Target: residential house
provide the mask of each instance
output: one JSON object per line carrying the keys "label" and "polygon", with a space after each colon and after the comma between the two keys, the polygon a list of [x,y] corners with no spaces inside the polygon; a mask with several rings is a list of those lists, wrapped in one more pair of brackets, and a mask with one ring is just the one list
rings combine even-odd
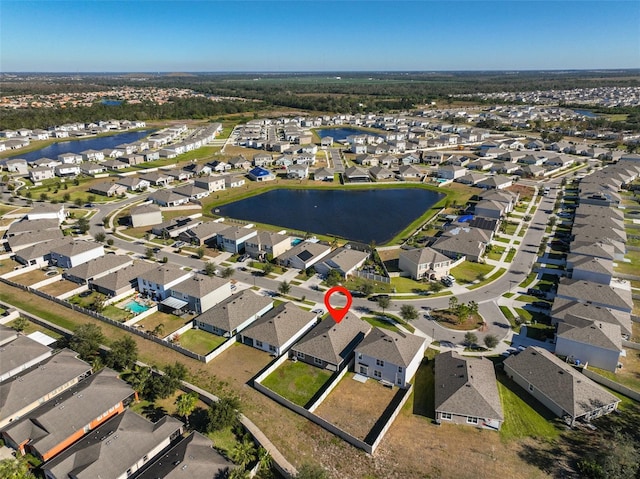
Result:
{"label": "residential house", "polygon": [[5,232],[5,238],[10,238],[25,234],[32,234],[41,231],[54,231],[60,229],[59,223],[57,219],[47,218],[49,219],[40,219],[32,220],[24,219],[18,222],[12,223]]}
{"label": "residential house", "polygon": [[332,270],[336,270],[344,278],[348,278],[363,265],[369,256],[369,253],[349,248],[341,247],[336,249],[326,256],[320,261],[314,264],[314,268],[319,274],[326,275]]}
{"label": "residential house", "polygon": [[197,274],[169,287],[169,295],[159,305],[160,309],[173,313],[186,310],[201,314],[230,296],[232,292],[230,279]]}
{"label": "residential house", "polygon": [[82,163],[83,159],[82,154],[81,154],[69,152],[68,153],[64,153],[57,156],[57,159],[63,163],[64,164],[78,164]]}
{"label": "residential house", "polygon": [[463,176],[455,180],[458,183],[464,184],[466,185],[473,186],[487,178],[486,175],[477,173],[468,173]]}
{"label": "residential house", "polygon": [[307,241],[303,241],[277,257],[277,261],[280,265],[301,270],[305,270],[327,256],[331,251],[331,246],[319,243],[315,243]]}
{"label": "residential house", "polygon": [[82,152],[81,153],[83,160],[83,161],[90,162],[97,162],[104,161],[105,157],[103,151],[93,150],[94,149],[90,149]]}
{"label": "residential house", "polygon": [[145,204],[131,208],[130,215],[131,225],[135,228],[154,225],[162,223],[163,219],[161,209],[155,204]]}
{"label": "residential house", "polygon": [[422,360],[426,346],[426,342],[424,338],[409,334],[374,328],[356,348],[355,353],[355,371],[361,375],[382,381],[403,388],[409,387],[410,381],[415,374]]}
{"label": "residential house", "polygon": [[511,178],[504,176],[498,175],[493,176],[489,176],[484,180],[480,182],[475,186],[485,189],[493,189],[500,190],[505,189],[513,185],[513,181]]}
{"label": "residential house", "polygon": [[146,181],[151,185],[159,187],[166,187],[175,180],[170,176],[160,171],[155,171],[146,173],[140,175],[140,178]]}
{"label": "residential house", "polygon": [[108,368],[104,369],[80,382],[9,425],[2,430],[2,437],[6,444],[21,454],[31,454],[44,462],[51,459],[80,439],[88,432],[103,423],[111,417],[121,413],[134,398],[135,392],[127,383],[119,379],[116,372]]}
{"label": "residential house", "polygon": [[458,259],[463,257],[470,261],[478,262],[483,255],[486,247],[489,241],[489,236],[484,230],[463,226],[457,226],[444,232],[434,243],[431,247],[435,250],[453,259]]}
{"label": "residential house", "polygon": [[80,166],[77,164],[62,164],[54,168],[54,172],[56,176],[61,177],[75,177],[81,173]]}
{"label": "residential house", "polygon": [[557,325],[555,354],[568,358],[572,361],[613,372],[617,372],[622,352],[622,337],[620,325],[607,322],[592,321],[575,317],[568,317]]}
{"label": "residential house", "polygon": [[439,252],[431,248],[427,247],[426,248],[408,249],[410,250],[401,249],[399,259],[399,269],[413,279],[418,281],[423,279],[434,280],[438,280],[449,274],[450,270],[451,259]]}
{"label": "residential house", "polygon": [[92,373],[92,366],[78,358],[78,353],[68,349],[63,349],[41,363],[23,371],[18,375],[0,384],[0,429],[28,413],[47,401],[57,396],[76,384]]}
{"label": "residential house", "polygon": [[379,161],[378,157],[371,155],[367,154],[363,154],[361,155],[357,155],[354,160],[355,163],[359,165],[371,167],[375,167],[379,165]]}
{"label": "residential house", "polygon": [[[17,253],[14,259],[29,265],[45,263],[49,261],[51,257],[50,250],[40,246],[46,244],[47,248],[56,245],[63,244],[67,240],[64,236],[61,229],[43,229],[15,235],[7,238],[7,244],[12,253]],[[35,263],[29,262],[36,258],[43,258]],[[56,244],[52,240],[57,240]],[[26,260],[27,256],[31,259]]]}
{"label": "residential house", "polygon": [[110,197],[124,195],[127,191],[127,187],[118,183],[111,181],[105,181],[103,182],[95,183],[90,187],[89,191],[104,196]]}
{"label": "residential house", "polygon": [[225,189],[225,176],[205,176],[194,179],[194,186],[196,187],[210,192],[221,191]]}
{"label": "residential house", "polygon": [[258,259],[262,261],[266,260],[270,260],[283,254],[287,251],[292,248],[292,241],[290,237],[284,234],[259,230],[256,235],[250,238],[245,241],[245,252],[253,258]]}
{"label": "residential house", "polygon": [[189,203],[189,197],[176,193],[171,189],[161,189],[149,195],[148,199],[154,203],[162,207],[173,207],[188,203]]}
{"label": "residential house", "polygon": [[143,191],[149,188],[151,184],[148,180],[135,176],[128,176],[126,177],[117,179],[116,182],[118,184],[126,187],[128,191]]}
{"label": "residential house", "polygon": [[217,451],[210,439],[197,432],[191,432],[188,436],[164,453],[156,457],[155,462],[146,468],[136,479],[182,479],[187,471],[189,479],[206,479],[223,477],[237,467]]}
{"label": "residential house", "polygon": [[210,192],[209,190],[197,187],[193,184],[189,184],[174,188],[173,191],[176,194],[182,195],[186,197],[190,200],[196,201],[205,197],[209,196]]}
{"label": "residential house", "polygon": [[101,174],[105,172],[106,168],[101,164],[83,162],[80,166],[80,173],[89,176],[93,176]]}
{"label": "residential house", "polygon": [[88,241],[68,240],[65,244],[57,245],[51,250],[51,254],[50,263],[63,268],[71,268],[89,261],[104,255],[104,246],[98,242]]}
{"label": "residential house", "polygon": [[240,333],[242,343],[270,353],[275,356],[280,356],[294,343],[312,327],[317,323],[317,315],[301,308],[290,302],[285,302],[274,308],[258,319]]}
{"label": "residential house", "polygon": [[170,289],[185,280],[191,277],[193,273],[183,270],[178,267],[168,263],[156,267],[150,270],[142,272],[137,278],[137,288],[140,294],[151,296],[153,298],[161,301],[170,296]]}
{"label": "residential house", "polygon": [[567,258],[567,264],[566,269],[572,279],[579,280],[607,285],[611,283],[614,273],[613,261],[608,259],[579,255],[573,255],[569,254]]}
{"label": "residential house", "polygon": [[391,179],[395,176],[392,171],[384,167],[380,166],[376,166],[369,169],[369,173],[374,180],[379,181],[387,180]]}
{"label": "residential house", "polygon": [[260,167],[256,167],[249,171],[248,175],[251,180],[260,182],[271,181],[276,179],[276,175],[270,171],[264,168]]}
{"label": "residential house", "polygon": [[250,290],[244,290],[219,303],[206,311],[194,319],[194,327],[221,336],[230,337],[242,331],[260,317],[273,308],[273,299],[269,297],[257,294]]}
{"label": "residential house", "polygon": [[29,170],[29,177],[31,181],[35,183],[55,177],[55,173],[53,169],[49,167],[42,166],[40,167],[33,168]]}
{"label": "residential house", "polygon": [[154,423],[128,409],[113,417],[87,435],[43,466],[46,479],[90,479],[99,477],[103,479],[119,479],[131,476],[165,450],[173,443],[180,440],[184,424],[168,415]]}
{"label": "residential house", "polygon": [[68,280],[80,284],[88,284],[90,281],[112,273],[122,268],[133,265],[133,259],[127,255],[104,255],[68,269],[63,273],[63,277]]}
{"label": "residential house", "polygon": [[168,220],[152,227],[151,232],[158,237],[167,238],[175,238],[184,232],[202,223],[201,219],[195,220],[191,217],[187,216],[180,216]]}
{"label": "residential house", "polygon": [[26,216],[28,220],[44,219],[49,218],[53,218],[57,219],[61,225],[66,218],[67,214],[65,208],[63,204],[41,203],[35,203],[32,207],[31,211],[28,212]]}
{"label": "residential house", "polygon": [[211,247],[215,247],[218,243],[218,234],[230,227],[221,221],[208,221],[190,227],[179,234],[178,239],[194,246],[201,246],[205,245]]}
{"label": "residential house", "polygon": [[309,174],[309,168],[307,164],[293,164],[287,167],[287,177],[291,179],[307,179]]}
{"label": "residential house", "polygon": [[528,347],[525,351],[507,358],[504,362],[504,369],[506,374],[525,390],[557,416],[562,418],[572,427],[577,420],[589,422],[590,420],[611,412],[615,410],[620,400],[600,386],[551,353],[541,348],[535,347]]}
{"label": "residential house", "polygon": [[126,163],[122,161],[116,159],[113,159],[102,162],[102,164],[105,168],[109,170],[116,171],[124,169],[130,166]]}
{"label": "residential house", "polygon": [[250,161],[245,158],[241,155],[240,156],[234,157],[228,160],[228,164],[234,169],[239,169],[250,170],[252,165]]}
{"label": "residential house", "polygon": [[368,169],[363,168],[354,166],[346,169],[343,175],[345,180],[352,183],[357,182],[370,182],[371,180]]}
{"label": "residential house", "polygon": [[368,323],[351,313],[347,313],[343,319],[338,323],[332,318],[326,318],[309,331],[305,336],[293,345],[290,351],[290,356],[295,359],[320,368],[336,371],[347,365],[355,348],[365,337],[371,331],[371,327]]}
{"label": "residential house", "polygon": [[3,344],[0,350],[0,383],[1,383],[46,360],[52,355],[52,349],[24,335],[20,335],[7,343]]}
{"label": "residential house", "polygon": [[499,430],[504,420],[504,416],[499,394],[493,362],[486,358],[480,357],[465,357],[452,350],[436,356],[435,361],[434,387],[435,395],[435,418],[438,423],[449,421],[456,424],[465,424],[488,429]]}
{"label": "residential house", "polygon": [[447,165],[439,166],[437,172],[439,178],[454,180],[462,177],[467,174],[467,169],[463,167],[459,166]]}
{"label": "residential house", "polygon": [[493,200],[481,200],[476,203],[474,210],[474,215],[482,217],[496,219],[500,219],[507,214],[507,204],[505,203]]}
{"label": "residential house", "polygon": [[4,165],[8,172],[13,173],[17,173],[20,175],[25,175],[29,173],[29,169],[27,161],[24,159],[14,159],[10,160],[6,160]]}
{"label": "residential house", "polygon": [[96,291],[109,297],[123,296],[133,294],[138,284],[138,277],[156,268],[158,264],[142,261],[136,261],[131,265],[104,276],[90,280],[89,283],[91,289]]}
{"label": "residential house", "polygon": [[556,297],[558,298],[578,301],[583,303],[587,303],[628,313],[631,313],[633,306],[631,291],[621,288],[615,288],[608,285],[573,279],[561,278],[557,290]]}
{"label": "residential house", "polygon": [[322,167],[324,168],[319,168],[313,173],[314,177],[314,180],[319,181],[333,181],[334,179],[334,172],[332,169],[326,168]]}
{"label": "residential house", "polygon": [[257,230],[252,228],[231,226],[220,232],[217,239],[219,245],[226,251],[235,254],[244,253],[246,241],[257,236]]}

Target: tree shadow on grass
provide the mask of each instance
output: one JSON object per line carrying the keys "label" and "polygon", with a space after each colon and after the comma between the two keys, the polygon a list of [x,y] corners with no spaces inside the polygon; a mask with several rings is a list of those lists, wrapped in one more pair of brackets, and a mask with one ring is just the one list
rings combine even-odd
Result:
{"label": "tree shadow on grass", "polygon": [[189,418],[189,422],[191,427],[198,432],[205,434],[207,433],[207,426],[209,421],[208,416],[208,410],[201,407],[197,407],[191,414]]}
{"label": "tree shadow on grass", "polygon": [[148,419],[153,422],[157,422],[163,417],[167,415],[167,411],[162,407],[155,406],[154,404],[146,405],[142,410],[142,414]]}
{"label": "tree shadow on grass", "polygon": [[422,362],[416,373],[414,383],[413,414],[435,419],[434,390],[434,368],[433,370],[434,361],[427,358],[423,358]]}

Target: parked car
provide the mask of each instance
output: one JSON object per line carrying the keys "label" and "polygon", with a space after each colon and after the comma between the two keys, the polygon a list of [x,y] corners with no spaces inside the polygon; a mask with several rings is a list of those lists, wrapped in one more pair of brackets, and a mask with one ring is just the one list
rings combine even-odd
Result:
{"label": "parked car", "polygon": [[532,303],[532,306],[536,307],[540,309],[550,310],[552,306],[551,303],[550,303],[543,301],[536,301]]}
{"label": "parked car", "polygon": [[532,288],[528,288],[527,293],[529,295],[540,298],[546,296],[546,293],[543,291],[539,289]]}
{"label": "parked car", "polygon": [[381,294],[377,295],[374,295],[369,297],[368,300],[371,301],[376,301],[376,302],[381,298],[389,298],[390,300],[390,296],[386,294]]}

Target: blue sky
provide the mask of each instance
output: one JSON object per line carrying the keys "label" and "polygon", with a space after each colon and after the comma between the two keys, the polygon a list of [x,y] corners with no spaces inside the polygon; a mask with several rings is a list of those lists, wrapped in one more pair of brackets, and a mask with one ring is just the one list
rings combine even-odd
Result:
{"label": "blue sky", "polygon": [[640,68],[640,2],[636,1],[449,1],[149,1],[144,0],[114,1],[25,1],[1,0],[0,5],[0,70],[4,72],[21,71],[44,72],[268,71],[493,70]]}

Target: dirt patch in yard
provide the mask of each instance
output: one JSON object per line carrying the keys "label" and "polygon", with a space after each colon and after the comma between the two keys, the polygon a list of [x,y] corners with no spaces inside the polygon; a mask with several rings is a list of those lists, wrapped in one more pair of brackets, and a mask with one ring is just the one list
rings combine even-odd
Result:
{"label": "dirt patch in yard", "polygon": [[71,281],[65,280],[61,280],[38,289],[43,292],[51,295],[55,297],[73,290],[79,288],[80,285]]}
{"label": "dirt patch in yard", "polygon": [[363,383],[353,380],[354,374],[349,372],[344,377],[339,384],[329,395],[316,411],[317,415],[327,420],[356,437],[363,440],[383,413],[397,392],[397,388],[391,388],[383,386],[377,381],[370,379]]}

